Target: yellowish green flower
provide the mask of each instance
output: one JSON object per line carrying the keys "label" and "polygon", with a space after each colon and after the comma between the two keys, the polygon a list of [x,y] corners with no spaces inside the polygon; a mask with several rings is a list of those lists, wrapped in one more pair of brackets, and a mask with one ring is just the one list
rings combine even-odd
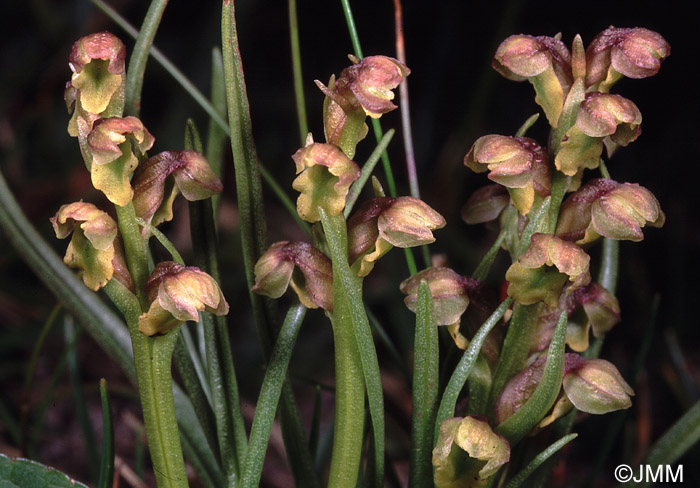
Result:
{"label": "yellowish green flower", "polygon": [[139,156],[152,147],[154,138],[137,117],[113,117],[112,118],[100,119],[95,122],[87,140],[92,157],[92,161],[90,169],[93,186],[104,193],[107,198],[116,205],[123,206],[129,203],[133,196],[133,192],[130,181],[130,174],[138,167]]}
{"label": "yellowish green flower", "polygon": [[83,202],[77,202],[61,206],[55,216],[50,219],[56,235],[60,240],[73,234],[64,258],[65,265],[79,269],[85,285],[96,291],[107,283],[112,277],[114,272],[113,261],[115,255],[114,242],[117,235],[117,224],[106,212],[98,209],[94,204]]}
{"label": "yellowish green flower", "polygon": [[348,158],[339,147],[332,144],[315,143],[309,138],[306,147],[299,149],[292,157],[296,165],[297,178],[292,182],[292,187],[300,193],[297,202],[297,211],[300,217],[308,222],[320,222],[319,206],[329,215],[338,215],[344,210],[350,185],[360,177],[360,169],[357,164]]}

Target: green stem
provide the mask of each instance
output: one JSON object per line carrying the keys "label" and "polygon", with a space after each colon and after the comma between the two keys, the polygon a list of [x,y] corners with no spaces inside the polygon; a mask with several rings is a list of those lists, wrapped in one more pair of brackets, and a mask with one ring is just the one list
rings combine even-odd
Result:
{"label": "green stem", "polygon": [[105,292],[125,316],[132,340],[139,392],[150,451],[157,483],[159,488],[188,487],[174,404],[171,369],[172,354],[179,334],[177,330],[160,337],[149,337],[138,331],[138,319],[141,308],[133,295],[115,280],[110,280],[105,287]]}
{"label": "green stem", "polygon": [[299,32],[297,14],[297,5],[296,0],[288,0],[288,5],[291,48],[296,109],[298,119],[300,138],[300,144],[304,147],[308,128],[302,71],[301,56],[301,52],[299,40]]}
{"label": "green stem", "polygon": [[119,228],[124,244],[124,249],[127,265],[131,274],[139,303],[142,311],[148,310],[150,304],[145,292],[145,285],[149,275],[148,264],[148,259],[146,249],[136,217],[134,208],[131,201],[126,206],[121,206],[115,205]]}
{"label": "green stem", "polygon": [[333,327],[336,367],[336,412],[333,453],[331,464],[330,486],[343,487],[355,487],[361,460],[364,417],[364,389],[366,384],[373,431],[373,458],[375,473],[374,486],[381,486],[383,482],[384,464],[384,408],[378,360],[362,298],[362,280],[351,271],[347,259],[347,239],[346,222],[342,215],[330,216],[320,207],[321,220],[328,244],[333,265],[333,308],[329,314]]}
{"label": "green stem", "polygon": [[414,348],[413,410],[412,415],[411,446],[411,453],[409,477],[409,486],[430,486],[433,476],[431,458],[433,443],[433,427],[437,410],[439,374],[439,354],[438,331],[433,314],[433,302],[429,286],[425,281],[421,281],[418,293],[418,304],[416,312],[416,322]]}
{"label": "green stem", "polygon": [[150,49],[164,11],[168,3],[168,0],[152,0],[138,35],[127,70],[126,91],[125,114],[138,117],[140,112],[141,104],[141,97],[144,75]]}

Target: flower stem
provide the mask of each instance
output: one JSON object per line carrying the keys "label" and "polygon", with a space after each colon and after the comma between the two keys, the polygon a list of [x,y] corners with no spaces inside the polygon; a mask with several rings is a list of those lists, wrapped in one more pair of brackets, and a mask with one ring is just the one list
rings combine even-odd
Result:
{"label": "flower stem", "polygon": [[141,309],[134,295],[115,280],[110,280],[105,287],[105,292],[125,316],[132,340],[138,385],[148,441],[158,488],[175,488],[188,486],[187,479],[175,412],[172,385],[171,365],[172,355],[179,332],[175,330],[163,336],[149,337],[138,331],[138,319]]}

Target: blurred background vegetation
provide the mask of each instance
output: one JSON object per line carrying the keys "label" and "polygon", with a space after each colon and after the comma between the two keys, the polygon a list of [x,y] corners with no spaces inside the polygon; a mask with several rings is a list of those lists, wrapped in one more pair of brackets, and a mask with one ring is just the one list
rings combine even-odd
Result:
{"label": "blurred background vegetation", "polygon": [[[482,226],[466,226],[458,213],[472,191],[487,182],[484,176],[468,172],[461,160],[475,139],[488,133],[511,134],[537,109],[530,84],[505,81],[490,68],[491,57],[501,40],[512,34],[553,35],[560,31],[567,45],[578,32],[586,44],[605,27],[647,27],[665,36],[673,50],[655,78],[621,81],[613,90],[636,102],[644,116],[643,134],[634,144],[620,150],[608,164],[613,179],[638,183],[654,191],[668,217],[663,230],[649,229],[642,244],[622,243],[618,291],[623,320],[607,337],[601,356],[614,362],[627,378],[652,322],[652,346],[637,381],[634,405],[595,486],[612,486],[612,468],[625,459],[639,460],[650,443],[700,397],[700,328],[696,317],[699,233],[697,177],[700,158],[697,34],[700,26],[684,2],[586,1],[571,3],[508,1],[445,1],[435,3],[404,1],[404,22],[414,138],[422,198],[446,216],[448,227],[438,232],[432,253],[444,253],[451,268],[468,275],[496,235]],[[89,338],[59,316],[39,351],[31,382],[27,380],[31,356],[56,302],[0,234],[0,454],[27,455],[65,471],[80,480],[90,480],[91,454],[75,408],[86,405],[86,416],[99,429],[98,379],[107,377],[114,397],[118,455],[137,473],[147,472],[136,391]],[[76,142],[65,133],[68,119],[62,92],[70,74],[67,61],[72,43],[81,36],[101,29],[115,32],[131,49],[134,41],[87,0],[29,0],[3,2],[0,59],[0,166],[27,216],[60,255],[67,244],[56,240],[48,220],[62,204],[81,199],[99,204],[106,202],[90,185]],[[257,146],[261,161],[290,194],[294,168],[290,156],[300,146],[294,104],[286,2],[236,1],[240,41]],[[248,306],[239,247],[232,166],[227,152],[220,222],[224,293],[232,306],[230,323],[247,416],[251,418],[263,369]],[[320,137],[322,96],[312,81],[340,73],[352,49],[339,1],[298,0],[305,89],[311,131]],[[214,1],[172,1],[154,43],[205,93],[209,93],[212,47],[220,43],[220,4]],[[152,153],[182,148],[185,120],[191,116],[203,132],[209,126],[206,115],[153,59],[147,68],[141,118],[157,140]],[[308,314],[290,367],[307,423],[311,417],[317,385],[322,389],[324,427],[332,416],[332,346],[329,326],[319,311]],[[378,316],[404,362],[410,360],[414,318],[403,306],[397,284],[408,274],[401,252],[393,252],[379,264],[364,286],[369,308]],[[401,480],[405,475],[410,414],[410,385],[387,349],[380,347],[389,422],[389,455]],[[363,0],[352,2],[364,54],[395,55],[393,1]],[[551,486],[562,486],[584,477],[595,462],[601,436],[614,416],[580,419],[579,437],[565,452]],[[267,212],[270,241],[305,238],[269,191]],[[280,441],[273,439],[265,486],[291,486]],[[187,259],[190,249],[186,208],[182,204],[175,220],[163,228]],[[388,149],[401,194],[409,194],[400,135]],[[139,25],[147,8],[147,1],[115,0],[110,4],[135,25]],[[359,146],[356,161],[363,162],[375,145],[371,135]],[[700,469],[686,461],[686,482],[700,486]],[[546,143],[546,123],[539,122],[528,134]],[[497,288],[507,264],[504,259],[490,275]],[[383,118],[384,128],[400,126],[398,111]],[[660,299],[657,319],[650,320],[655,296]],[[698,446],[685,459],[699,459]]]}

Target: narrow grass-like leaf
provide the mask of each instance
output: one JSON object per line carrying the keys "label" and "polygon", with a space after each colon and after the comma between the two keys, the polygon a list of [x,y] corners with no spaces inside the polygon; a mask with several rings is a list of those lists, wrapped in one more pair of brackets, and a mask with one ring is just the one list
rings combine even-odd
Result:
{"label": "narrow grass-like leaf", "polygon": [[486,253],[473,272],[472,277],[479,280],[485,280],[487,277],[490,269],[498,253],[505,238],[505,232],[501,232],[493,244]]}
{"label": "narrow grass-like leaf", "polygon": [[[238,389],[230,346],[227,323],[223,317],[219,320],[209,313],[201,313],[201,326],[204,330],[207,370],[218,439],[223,466],[230,485],[240,476],[247,445]],[[189,202],[190,227],[194,251],[195,265],[212,276],[215,280],[220,281],[218,262],[217,238],[211,199]],[[191,118],[187,123],[185,134],[185,148],[195,150],[201,153],[203,149],[200,135]]]}
{"label": "narrow grass-like leaf", "polygon": [[532,459],[528,465],[519,472],[506,484],[504,488],[519,488],[525,481],[538,467],[572,440],[579,435],[575,433],[573,433],[563,437],[549,446]]}
{"label": "narrow grass-like leaf", "polygon": [[[363,55],[356,26],[350,5],[349,0],[341,0],[341,3],[345,17],[355,56],[362,59]],[[381,156],[390,197],[397,197],[397,192],[393,174],[388,156],[385,150]],[[372,117],[371,122],[373,130],[377,143],[381,141],[383,134],[380,120]]]}
{"label": "narrow grass-like leaf", "polygon": [[355,203],[366,183],[369,179],[374,169],[382,154],[386,149],[395,133],[394,129],[390,129],[382,138],[362,168],[360,177],[351,185],[346,200],[346,204],[343,216],[347,219],[349,216]]}
{"label": "narrow grass-like leaf", "polygon": [[[655,467],[665,465],[672,465],[677,461],[690,449],[700,441],[700,401],[698,401],[675,422],[654,444],[649,450],[644,460],[644,465]],[[649,480],[639,483],[633,482],[624,486],[632,486],[636,488],[641,488],[653,485]]]}
{"label": "narrow grass-like leaf", "polygon": [[[362,393],[358,398],[343,398],[343,384],[356,383],[356,379],[350,376],[360,373],[366,386],[373,431],[376,472],[375,486],[382,487],[384,468],[384,410],[383,393],[377,355],[362,298],[362,280],[351,272],[347,258],[347,237],[346,224],[342,215],[329,216],[320,208],[321,219],[328,243],[333,264],[333,278],[334,300],[332,315],[334,338],[338,339],[343,335],[348,342],[348,349],[336,343],[336,408],[349,409],[351,414],[345,420],[355,425],[340,425],[336,417],[336,445],[345,444],[345,435],[339,435],[343,427],[347,429],[344,433],[351,434],[347,430],[359,430],[360,415],[364,416],[364,402]],[[350,456],[354,460],[339,468],[350,475],[339,486],[346,486],[357,473],[359,457]],[[361,405],[350,405],[346,402],[362,400]],[[343,464],[336,460],[336,448],[334,447],[333,463]],[[352,361],[343,367],[342,361]],[[357,353],[360,358],[352,358]],[[331,473],[335,473],[332,464]]]}
{"label": "narrow grass-like leaf", "polygon": [[311,455],[315,458],[318,452],[322,408],[321,387],[317,385],[314,391],[314,405],[310,430],[309,439],[309,448]]}
{"label": "narrow grass-like leaf", "polygon": [[[242,246],[247,286],[252,289],[254,282],[254,265],[266,247],[266,228],[258,162],[252,135],[252,129],[241,58],[238,43],[233,0],[222,0],[222,50],[227,103],[238,198]],[[317,482],[303,426],[289,384],[284,385],[280,405],[280,420],[288,456],[297,486],[315,486]],[[264,301],[262,297],[250,292],[250,299],[264,357],[269,358],[273,342],[273,325],[277,320],[275,308]]]}
{"label": "narrow grass-like leaf", "polygon": [[196,359],[192,357],[193,348],[186,345],[183,332],[186,325],[181,326],[181,337],[176,345],[173,358],[182,384],[190,400],[203,434],[215,455],[217,460],[221,459],[217,437],[218,432],[212,408],[211,396],[209,392],[209,384],[204,382],[207,379],[197,372]]}
{"label": "narrow grass-like leaf", "polygon": [[541,420],[554,403],[561,389],[564,367],[564,342],[566,330],[567,318],[566,312],[562,312],[555,329],[553,337],[549,347],[545,367],[541,381],[529,399],[510,417],[497,426],[495,431],[506,438],[512,447],[528,434]]}
{"label": "narrow grass-like leaf", "polygon": [[259,485],[266,451],[279,400],[296,339],[307,309],[299,303],[295,303],[290,308],[284,321],[271,354],[270,359],[257,401],[254,420],[251,429],[247,453],[242,468],[241,482],[238,486],[243,487],[255,488]]}
{"label": "narrow grass-like leaf", "polygon": [[[223,62],[221,51],[217,46],[212,49],[212,67],[210,95],[212,106],[223,120],[226,115],[226,99]],[[221,125],[213,119],[210,119],[207,131],[206,156],[211,168],[217,176],[221,179],[222,175],[222,167],[225,141],[228,134]]]}
{"label": "narrow grass-like leaf", "polygon": [[513,310],[506,334],[493,375],[491,388],[486,410],[492,415],[499,395],[506,382],[519,371],[525,367],[528,358],[529,346],[536,331],[536,322],[539,316],[540,304],[524,305],[517,303],[513,306]]}
{"label": "narrow grass-like leaf", "polygon": [[482,325],[472,339],[455,369],[443,393],[438,410],[433,432],[433,443],[437,440],[440,423],[447,418],[454,416],[454,411],[459,395],[468,379],[479,352],[488,334],[503,316],[510,306],[512,302],[512,298],[506,298]]}
{"label": "narrow grass-like leaf", "polygon": [[407,384],[411,384],[413,380],[411,372],[403,359],[401,354],[397,348],[396,344],[392,341],[387,332],[382,324],[369,308],[365,308],[372,330],[380,342],[388,352],[390,358],[394,364],[403,374],[407,381]]}
{"label": "narrow grass-like leaf", "polygon": [[433,476],[432,462],[433,436],[433,430],[437,409],[439,374],[439,350],[437,326],[433,314],[433,301],[429,286],[426,282],[422,281],[419,286],[416,314],[416,323],[414,347],[413,402],[411,438],[411,452],[409,476],[409,486],[430,486]]}
{"label": "narrow grass-like leaf", "polygon": [[106,381],[103,377],[100,381],[100,395],[102,410],[102,448],[100,453],[99,476],[97,486],[99,488],[109,488],[113,486],[114,470],[114,427],[112,419],[112,409]]}
{"label": "narrow grass-like leaf", "polygon": [[539,208],[530,215],[529,221],[522,233],[520,240],[520,246],[518,252],[518,256],[526,251],[531,242],[531,238],[534,233],[540,232],[544,232],[545,222],[544,220],[548,213],[551,203],[551,197],[546,197],[542,202]]}
{"label": "narrow grass-like leaf", "polygon": [[305,146],[306,136],[309,132],[308,128],[305,99],[303,84],[301,57],[301,52],[299,38],[299,32],[297,16],[297,4],[296,0],[288,0],[288,8],[291,50],[293,73],[296,108],[300,138],[300,145]]}
{"label": "narrow grass-like leaf", "polygon": [[141,104],[141,97],[144,75],[147,62],[152,44],[163,14],[169,0],[152,0],[136,40],[130,59],[127,71],[126,86],[125,114],[138,117],[140,112]]}
{"label": "narrow grass-like leaf", "polygon": [[[92,423],[88,413],[87,404],[82,383],[78,359],[75,347],[66,348],[67,354],[67,367],[73,395],[73,400],[76,417],[84,443],[85,456],[93,483],[99,478],[99,452],[97,448],[97,443]],[[64,315],[63,320],[64,343],[69,344],[80,337],[80,329],[76,329],[73,317],[69,315]]]}

